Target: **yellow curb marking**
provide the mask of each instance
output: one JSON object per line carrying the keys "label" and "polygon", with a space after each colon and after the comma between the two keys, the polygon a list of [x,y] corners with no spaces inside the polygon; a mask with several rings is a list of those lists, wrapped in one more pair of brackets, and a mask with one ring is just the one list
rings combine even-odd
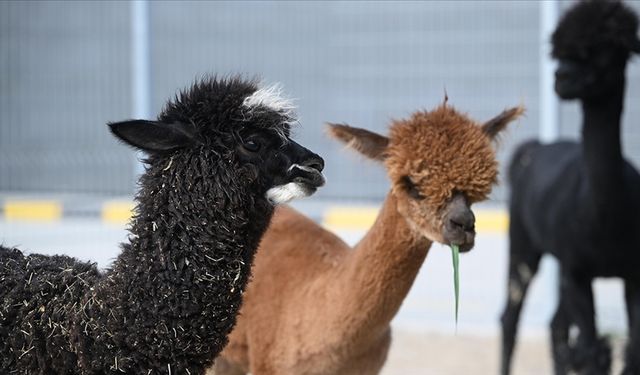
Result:
{"label": "yellow curb marking", "polygon": [[134,203],[129,201],[111,201],[103,204],[102,209],[101,215],[102,221],[110,223],[120,224],[128,222],[131,218],[133,214]]}
{"label": "yellow curb marking", "polygon": [[[369,206],[334,206],[326,209],[323,215],[322,226],[336,230],[365,230],[372,226],[379,212],[379,207]],[[5,220],[55,221],[62,218],[63,209],[61,203],[53,200],[17,200],[13,201],[6,201],[4,205]],[[494,233],[505,233],[508,229],[509,220],[507,211],[498,209],[481,209],[475,211],[476,217],[476,228],[477,232]],[[111,201],[103,204],[101,215],[103,222],[121,224],[128,222],[133,215],[134,203],[130,201]]]}
{"label": "yellow curb marking", "polygon": [[376,207],[331,207],[326,209],[323,216],[323,224],[325,227],[346,229],[365,229],[370,227],[374,222],[380,209]]}
{"label": "yellow curb marking", "polygon": [[6,220],[24,220],[47,221],[52,221],[59,220],[62,216],[62,206],[59,202],[51,200],[16,200],[14,201],[6,201],[4,205],[4,215]]}
{"label": "yellow curb marking", "polygon": [[[354,230],[365,230],[372,226],[379,212],[379,208],[373,207],[331,207],[326,210],[324,214],[322,223],[324,227],[333,229]],[[476,229],[479,232],[492,233],[502,233],[508,231],[508,214],[505,210],[493,209],[482,209],[480,210],[475,210],[476,220]]]}
{"label": "yellow curb marking", "polygon": [[478,232],[499,233],[504,233],[508,231],[509,223],[509,217],[508,212],[504,210],[492,209],[487,209],[485,210],[478,210],[476,213],[476,229]]}

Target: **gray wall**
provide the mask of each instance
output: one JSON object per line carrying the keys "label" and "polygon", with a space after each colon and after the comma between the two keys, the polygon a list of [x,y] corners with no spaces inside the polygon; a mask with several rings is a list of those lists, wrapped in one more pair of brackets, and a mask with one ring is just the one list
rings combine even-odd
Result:
{"label": "gray wall", "polygon": [[119,146],[108,133],[104,122],[127,117],[130,111],[129,66],[129,17],[127,4],[123,2],[3,2],[0,6],[0,190],[94,192],[122,192],[131,189],[131,154]]}
{"label": "gray wall", "polygon": [[[326,158],[328,184],[317,196],[335,199],[380,199],[389,188],[382,168],[349,153],[323,135],[324,121],[345,122],[385,133],[390,118],[403,118],[416,109],[429,109],[441,103],[446,89],[451,104],[480,120],[488,119],[506,107],[522,103],[528,108],[527,117],[514,126],[502,142],[499,158],[505,163],[517,142],[537,136],[539,115],[538,100],[538,3],[533,1],[323,2],[151,2],[153,113],[157,113],[166,99],[201,75],[209,73],[258,75],[268,82],[282,81],[286,91],[297,100],[302,125],[295,132],[297,139]],[[130,5],[125,2],[0,2],[0,191],[54,191],[117,194],[129,194],[133,188],[134,154],[110,137],[103,123],[131,117],[132,109],[130,61]],[[640,165],[640,63],[633,61],[630,67],[624,130],[625,152]],[[561,105],[561,135],[575,139],[579,133],[579,115],[576,104]],[[495,189],[494,198],[505,199],[505,186]],[[640,2],[632,5],[640,11]]]}

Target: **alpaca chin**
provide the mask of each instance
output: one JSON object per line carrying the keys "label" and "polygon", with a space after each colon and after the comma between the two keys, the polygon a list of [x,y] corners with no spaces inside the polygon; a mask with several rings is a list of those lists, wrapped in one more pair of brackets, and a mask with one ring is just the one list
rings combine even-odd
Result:
{"label": "alpaca chin", "polygon": [[301,183],[295,182],[291,182],[283,185],[276,186],[268,190],[266,194],[266,198],[273,204],[280,204],[288,202],[294,199],[299,198],[305,197],[311,195],[315,189],[309,187]]}

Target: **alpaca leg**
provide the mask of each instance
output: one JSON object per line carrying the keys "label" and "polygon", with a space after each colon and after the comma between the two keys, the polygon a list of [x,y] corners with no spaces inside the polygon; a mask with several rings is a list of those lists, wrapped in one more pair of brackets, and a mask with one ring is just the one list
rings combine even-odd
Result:
{"label": "alpaca leg", "polygon": [[541,253],[534,250],[529,243],[523,231],[520,231],[513,222],[510,227],[510,254],[508,276],[507,303],[501,318],[502,328],[502,353],[501,374],[506,375],[510,373],[510,367],[517,331],[517,326],[522,306],[530,281],[537,271],[539,263],[541,257]]}
{"label": "alpaca leg", "polygon": [[628,319],[629,333],[632,333],[634,328],[638,322],[638,314],[637,309],[640,302],[638,294],[640,293],[640,283],[632,281],[627,280],[625,283],[625,297],[627,317]]}
{"label": "alpaca leg", "polygon": [[568,342],[569,334],[570,322],[566,305],[566,301],[560,296],[558,306],[550,325],[551,331],[552,351],[555,375],[565,375],[568,373],[570,366],[570,351]]}
{"label": "alpaca leg", "polygon": [[622,373],[624,375],[640,375],[640,283],[636,282],[626,281],[625,286],[625,296],[629,327],[629,339],[626,350],[625,367]]}
{"label": "alpaca leg", "polygon": [[598,338],[595,325],[595,311],[594,307],[592,287],[590,278],[576,278],[563,272],[562,279],[562,294],[561,298],[565,300],[570,319],[578,327],[579,333],[576,345],[572,350],[572,365],[584,375],[608,374],[610,370],[611,360],[611,350],[607,341],[602,338]]}

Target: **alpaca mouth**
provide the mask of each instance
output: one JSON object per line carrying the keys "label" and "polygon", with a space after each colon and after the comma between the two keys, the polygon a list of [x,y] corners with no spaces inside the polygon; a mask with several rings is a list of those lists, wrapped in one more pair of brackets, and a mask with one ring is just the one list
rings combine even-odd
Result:
{"label": "alpaca mouth", "polygon": [[579,98],[580,94],[584,89],[578,82],[568,80],[568,79],[563,80],[557,79],[554,86],[555,91],[561,99],[565,100],[569,100]]}
{"label": "alpaca mouth", "polygon": [[323,186],[325,182],[325,178],[319,170],[312,167],[302,166],[295,164],[289,170],[289,182],[284,184],[275,186],[269,189],[266,194],[267,199],[273,204],[280,204],[285,203],[297,198],[307,197],[315,193],[319,187]]}
{"label": "alpaca mouth", "polygon": [[444,243],[447,245],[458,245],[460,253],[468,252],[474,247],[475,241],[475,230],[470,231],[460,230],[445,230],[444,236]]}
{"label": "alpaca mouth", "polygon": [[459,247],[459,251],[462,253],[465,253],[471,251],[474,246],[474,240],[471,240],[471,242],[467,242],[459,244],[454,242],[450,242],[449,245],[456,245]]}
{"label": "alpaca mouth", "polygon": [[560,70],[556,71],[554,87],[555,92],[561,99],[566,100],[578,99],[582,96],[584,96],[586,92],[592,91],[596,86],[596,79],[592,75],[582,71],[571,74],[564,73]]}
{"label": "alpaca mouth", "polygon": [[317,169],[312,167],[294,164],[290,169],[289,172],[290,181],[294,183],[300,184],[305,186],[306,188],[315,190],[325,184],[325,179],[321,172]]}

